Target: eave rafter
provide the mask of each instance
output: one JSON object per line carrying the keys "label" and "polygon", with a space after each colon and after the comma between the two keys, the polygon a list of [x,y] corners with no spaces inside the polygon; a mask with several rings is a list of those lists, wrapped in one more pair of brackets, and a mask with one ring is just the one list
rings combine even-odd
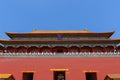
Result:
{"label": "eave rafter", "polygon": [[120,39],[99,39],[93,40],[95,39],[91,40],[46,40],[48,41],[42,40],[0,40],[0,43],[4,44],[8,43],[9,44],[17,44],[17,43],[21,44],[19,43],[23,44],[27,44],[34,43],[32,44],[45,43],[52,43],[52,44],[56,43],[60,43],[64,44],[69,43],[88,43],[86,44],[93,43],[120,43]]}

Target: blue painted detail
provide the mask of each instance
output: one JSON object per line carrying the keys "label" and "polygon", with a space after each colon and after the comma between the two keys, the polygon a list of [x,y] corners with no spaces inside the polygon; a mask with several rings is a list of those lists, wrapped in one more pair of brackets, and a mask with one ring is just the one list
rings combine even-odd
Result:
{"label": "blue painted detail", "polygon": [[58,36],[58,40],[61,40],[62,39],[62,35],[60,34],[58,34],[57,38]]}

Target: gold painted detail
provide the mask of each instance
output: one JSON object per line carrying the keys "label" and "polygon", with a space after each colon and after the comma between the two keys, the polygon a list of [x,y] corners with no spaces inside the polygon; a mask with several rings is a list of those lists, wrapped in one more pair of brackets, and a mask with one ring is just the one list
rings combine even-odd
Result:
{"label": "gold painted detail", "polygon": [[24,73],[35,73],[37,71],[21,71]]}
{"label": "gold painted detail", "polygon": [[69,69],[49,69],[52,71],[69,71]]}
{"label": "gold painted detail", "polygon": [[99,72],[95,70],[85,70],[83,71],[84,73],[89,72]]}

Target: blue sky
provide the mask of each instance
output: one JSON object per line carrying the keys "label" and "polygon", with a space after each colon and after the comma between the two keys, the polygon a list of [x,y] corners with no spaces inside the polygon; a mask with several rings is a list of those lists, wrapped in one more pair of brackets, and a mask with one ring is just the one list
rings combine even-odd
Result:
{"label": "blue sky", "polygon": [[28,32],[33,30],[34,28],[42,30],[80,30],[86,28],[91,31],[98,32],[102,32],[115,30],[116,31],[114,35],[112,36],[113,38],[120,37],[120,0],[0,0],[0,38],[8,38],[5,34],[4,32]]}

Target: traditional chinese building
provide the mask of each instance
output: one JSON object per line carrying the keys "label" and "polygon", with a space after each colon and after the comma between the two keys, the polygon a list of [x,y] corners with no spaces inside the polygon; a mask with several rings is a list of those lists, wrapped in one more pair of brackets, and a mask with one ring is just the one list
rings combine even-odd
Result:
{"label": "traditional chinese building", "polygon": [[[6,32],[10,39],[0,39],[0,44],[1,42],[0,49],[0,75],[2,75],[2,79],[1,77],[0,80],[52,80],[104,80],[112,79],[108,75],[114,76],[114,74],[120,75],[120,69],[119,71],[120,65],[120,48],[119,44],[120,42],[120,38],[111,38],[111,37],[114,32],[115,31],[105,32],[92,32],[85,29],[83,30],[34,30],[31,32],[22,33],[10,32]],[[5,75],[15,77],[12,79],[13,78],[8,79],[4,79],[4,75],[6,77]],[[105,77],[107,76],[108,78]]]}

